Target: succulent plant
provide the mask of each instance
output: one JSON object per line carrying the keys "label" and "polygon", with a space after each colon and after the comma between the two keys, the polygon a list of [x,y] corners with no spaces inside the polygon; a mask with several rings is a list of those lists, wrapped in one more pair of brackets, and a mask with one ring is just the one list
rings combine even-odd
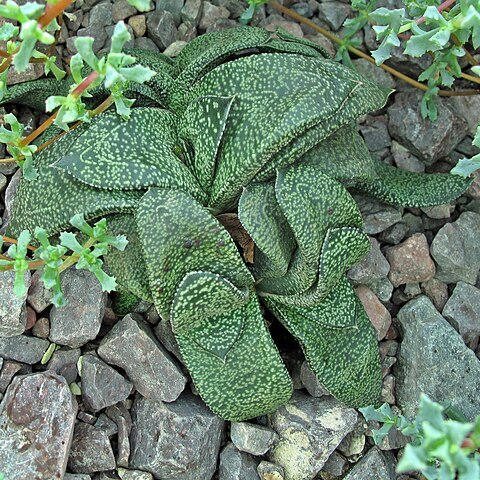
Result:
{"label": "succulent plant", "polygon": [[[288,330],[299,343],[314,373],[330,393],[348,405],[357,407],[377,402],[381,385],[381,371],[375,331],[344,273],[368,252],[370,242],[362,230],[362,216],[349,190],[365,193],[394,204],[424,206],[445,203],[463,194],[471,180],[448,174],[424,175],[400,171],[371,157],[355,127],[355,118],[384,105],[390,93],[330,59],[321,47],[278,30],[275,34],[261,29],[242,27],[197,37],[173,61],[160,54],[141,51],[132,52],[140,63],[158,72],[147,84],[133,87],[129,94],[137,99],[128,123],[109,111],[76,128],[33,157],[39,175],[36,181],[21,180],[14,202],[9,227],[12,234],[42,226],[52,237],[66,227],[72,214],[82,212],[89,221],[105,216],[114,234],[126,234],[130,242],[125,250],[108,252],[104,260],[123,291],[154,303],[161,317],[169,320],[185,363],[201,396],[213,411],[226,419],[243,420],[270,412],[290,399],[292,383],[264,320],[264,311],[270,311]],[[12,88],[6,100],[41,107],[47,95],[67,93],[69,81],[42,80]],[[100,100],[104,93],[98,89],[92,101]],[[41,141],[56,134],[52,128]]]}

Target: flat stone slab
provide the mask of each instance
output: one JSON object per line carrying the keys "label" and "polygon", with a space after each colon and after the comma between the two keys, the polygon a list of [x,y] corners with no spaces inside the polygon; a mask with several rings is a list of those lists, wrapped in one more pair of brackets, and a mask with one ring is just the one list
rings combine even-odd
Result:
{"label": "flat stone slab", "polygon": [[473,351],[468,348],[461,337],[449,323],[440,314],[426,296],[419,296],[405,305],[397,314],[403,331],[403,338],[394,371],[396,378],[396,394],[398,403],[407,417],[413,418],[417,411],[421,392],[427,395],[435,402],[450,402],[471,420],[480,412],[480,362]]}
{"label": "flat stone slab", "polygon": [[200,398],[190,393],[184,393],[178,400],[172,403],[155,402],[137,395],[132,410],[133,427],[130,437],[132,448],[130,463],[131,467],[150,472],[157,478],[164,480],[211,480],[217,467],[217,461],[224,428],[224,421],[209,410]]}
{"label": "flat stone slab", "polygon": [[322,468],[329,457],[343,439],[355,426],[357,419],[357,414],[354,409],[345,407],[338,401],[331,397],[315,398],[296,392],[288,404],[281,407],[270,416],[270,423],[280,436],[280,440],[268,456],[271,461],[282,466],[285,471],[285,480],[312,480]]}
{"label": "flat stone slab", "polygon": [[46,479],[62,479],[67,466],[67,461],[73,434],[77,407],[76,401],[64,379],[49,371],[14,378],[0,406],[0,464],[2,472],[7,480]]}
{"label": "flat stone slab", "polygon": [[108,363],[121,367],[125,371],[137,390],[146,398],[170,402],[178,398],[186,384],[186,378],[179,366],[162,345],[156,339],[149,326],[143,321],[139,315],[132,314],[125,317],[115,325],[102,341],[97,353]]}

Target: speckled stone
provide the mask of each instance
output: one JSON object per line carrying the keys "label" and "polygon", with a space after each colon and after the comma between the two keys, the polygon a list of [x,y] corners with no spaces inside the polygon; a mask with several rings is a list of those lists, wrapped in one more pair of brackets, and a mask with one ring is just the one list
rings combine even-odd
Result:
{"label": "speckled stone", "polygon": [[280,441],[271,451],[268,458],[273,462],[282,466],[285,470],[286,480],[312,480],[322,468],[330,455],[349,432],[354,428],[357,418],[357,414],[355,410],[344,406],[339,402],[331,397],[315,398],[296,392],[287,405],[281,407],[269,416],[269,422],[271,426],[280,435]]}
{"label": "speckled stone", "polygon": [[9,387],[0,406],[0,464],[2,472],[7,480],[22,479],[62,479],[67,465],[67,459],[72,439],[77,408],[77,404],[64,379],[51,372],[44,372],[15,378]]}

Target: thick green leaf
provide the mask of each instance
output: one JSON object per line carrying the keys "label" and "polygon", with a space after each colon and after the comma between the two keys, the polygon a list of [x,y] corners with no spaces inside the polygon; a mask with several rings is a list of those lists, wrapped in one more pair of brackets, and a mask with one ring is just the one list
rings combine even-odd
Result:
{"label": "thick green leaf", "polygon": [[170,309],[177,289],[180,283],[188,273],[198,271],[208,271],[222,276],[239,288],[251,285],[253,280],[242,260],[232,239],[219,222],[204,208],[189,195],[179,190],[150,189],[143,197],[136,213],[136,222],[145,257],[150,288],[158,311],[165,318],[170,318]]}
{"label": "thick green leaf", "polygon": [[362,138],[357,132],[355,126],[347,125],[340,128],[332,135],[311,149],[302,157],[298,161],[298,163],[314,165],[324,173],[340,182],[346,187],[351,187],[360,182],[366,182],[373,178],[377,177],[375,166],[375,161],[370,154]]}
{"label": "thick green leaf", "polygon": [[[175,334],[182,356],[197,389],[205,402],[215,413],[228,420],[241,421],[271,412],[288,401],[292,392],[292,383],[278,352],[271,338],[263,320],[256,295],[251,294],[249,302],[227,313],[206,318],[194,327],[184,333]],[[175,316],[172,317],[172,329],[176,331]]]}
{"label": "thick green leaf", "polygon": [[191,100],[207,95],[237,97],[230,111],[228,133],[224,140],[212,191],[210,206],[218,210],[228,208],[237,200],[242,188],[253,180],[257,174],[263,180],[268,175],[263,172],[267,165],[272,177],[276,167],[289,164],[339,127],[372,107],[380,107],[386,98],[381,90],[356,76],[334,62],[286,54],[263,54],[240,58],[219,66],[205,76],[191,95]]}
{"label": "thick green leaf", "polygon": [[214,178],[217,165],[217,161],[225,132],[227,128],[227,123],[230,110],[234,101],[234,97],[224,97],[207,96],[200,97],[190,104],[179,120],[179,135],[189,141],[194,147],[193,171],[204,191],[209,193]]}
{"label": "thick green leaf", "polygon": [[330,294],[318,306],[307,308],[286,306],[268,298],[264,300],[268,307],[298,341],[311,368],[322,384],[331,394],[346,404],[354,407],[358,407],[377,403],[380,394],[382,375],[375,331],[353,289],[345,277]]}
{"label": "thick green leaf", "polygon": [[363,193],[371,195],[389,203],[412,207],[423,207],[444,204],[456,199],[466,191],[474,179],[450,174],[419,174],[398,169],[380,161],[375,161],[375,167],[378,177],[364,183],[358,183],[355,188]]}
{"label": "thick green leaf", "polygon": [[45,101],[50,96],[66,96],[73,82],[71,79],[59,80],[48,78],[13,85],[9,87],[5,95],[0,101],[0,106],[9,103],[15,103],[25,105],[36,110],[45,111]]}
{"label": "thick green leaf", "polygon": [[347,227],[328,229],[323,243],[318,270],[318,277],[315,284],[309,290],[293,295],[281,295],[271,296],[281,304],[303,307],[310,307],[319,304],[331,291],[343,277],[346,271],[363,257],[370,250],[370,243],[367,236],[357,228]]}
{"label": "thick green leaf", "polygon": [[331,54],[322,46],[306,39],[297,37],[291,34],[286,30],[282,28],[278,28],[275,33],[278,38],[274,38],[262,48],[266,51],[274,51],[287,53],[291,53],[308,56],[317,57],[322,57],[327,59],[331,59]]}
{"label": "thick green leaf", "polygon": [[126,235],[128,243],[124,251],[110,248],[104,258],[106,266],[110,274],[114,276],[118,282],[119,286],[138,297],[148,301],[153,301],[147,277],[145,274],[146,268],[146,264],[143,256],[142,247],[138,235],[134,215],[132,214],[115,214],[107,216],[108,224],[108,231],[109,235]]}
{"label": "thick green leaf", "polygon": [[245,188],[239,201],[238,210],[239,219],[243,226],[255,243],[254,268],[254,274],[257,279],[283,277],[287,272],[294,252],[297,246],[295,239],[286,219],[279,206],[275,196],[274,183],[265,183],[251,184]]}
{"label": "thick green leaf", "polygon": [[90,186],[110,190],[133,190],[154,187],[181,189],[189,193],[201,202],[205,201],[206,197],[194,177],[178,157],[184,153],[183,141],[177,137],[175,116],[168,111],[156,108],[137,108],[132,111],[130,120],[125,121],[115,113],[105,113],[93,119],[89,127],[69,149],[68,153],[62,156],[52,165],[67,172],[76,179]]}
{"label": "thick green leaf", "polygon": [[[249,291],[245,288],[241,290],[221,276],[210,272],[190,272],[183,279],[176,292],[172,307],[171,320],[174,327],[174,333],[185,333],[200,326],[206,318],[227,313],[245,304],[248,298]],[[230,342],[234,342],[238,336],[233,333],[217,345],[210,346],[210,350],[218,349],[218,356],[223,360],[230,349]]]}
{"label": "thick green leaf", "polygon": [[[110,213],[133,212],[143,192],[133,191],[109,191],[93,188],[79,182],[65,172],[49,165],[61,156],[66,154],[78,138],[88,129],[88,125],[83,125],[68,133],[34,156],[34,165],[38,170],[38,178],[34,181],[29,181],[22,179],[18,188],[13,205],[9,226],[9,231],[16,237],[24,228],[33,233],[36,227],[44,228],[49,236],[70,227],[69,221],[76,213],[83,212],[86,220],[90,220]],[[51,129],[52,134],[56,131]]]}

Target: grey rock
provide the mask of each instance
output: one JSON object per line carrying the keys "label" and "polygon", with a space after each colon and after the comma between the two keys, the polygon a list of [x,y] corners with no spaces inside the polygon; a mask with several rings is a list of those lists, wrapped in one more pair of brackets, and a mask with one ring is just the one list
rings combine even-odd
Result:
{"label": "grey rock", "polygon": [[434,123],[427,119],[422,119],[419,107],[422,94],[418,92],[401,92],[396,95],[394,104],[389,109],[389,129],[392,137],[410,150],[428,165],[443,157],[447,156],[463,138],[467,134],[468,126],[464,119],[455,113],[444,101],[439,99],[438,118]]}
{"label": "grey rock", "polygon": [[131,466],[149,472],[163,480],[195,480],[202,479],[209,480],[214,474],[223,433],[224,421],[212,413],[198,397],[185,393],[174,403],[165,403],[152,401],[140,396],[136,397],[132,410],[133,426],[130,439],[132,444]]}
{"label": "grey rock", "polygon": [[32,276],[31,281],[30,287],[28,290],[28,295],[27,300],[30,306],[38,313],[42,312],[51,304],[53,296],[52,290],[46,288],[40,278],[43,273],[43,270],[36,270]]}
{"label": "grey rock", "polygon": [[347,274],[348,278],[358,284],[363,284],[368,285],[386,277],[390,270],[390,266],[380,249],[380,243],[374,238],[369,238],[371,246],[369,253],[357,264],[348,271]]}
{"label": "grey rock", "polygon": [[146,37],[139,37],[141,38],[136,38],[134,41],[134,47],[140,49],[151,50],[149,51],[159,52],[160,50],[157,46],[150,38]]}
{"label": "grey rock", "polygon": [[284,480],[284,469],[279,465],[269,462],[265,461],[261,461],[257,468],[257,472],[261,480]]}
{"label": "grey rock", "polygon": [[278,436],[275,431],[267,427],[246,422],[232,422],[230,437],[235,446],[241,451],[249,453],[253,455],[264,455],[273,445],[278,440]]}
{"label": "grey rock", "polygon": [[364,232],[368,235],[374,235],[379,233],[398,222],[402,219],[403,208],[386,204],[374,198],[364,196],[354,195],[357,204],[360,209],[365,223],[364,228]]}
{"label": "grey rock", "polygon": [[334,31],[339,30],[343,23],[346,19],[351,11],[350,6],[344,3],[339,2],[335,1],[327,1],[321,3],[318,16],[322,20],[326,22]]}
{"label": "grey rock", "polygon": [[[0,234],[4,234],[8,225],[11,209],[12,209],[13,201],[21,179],[21,171],[22,170],[18,169],[10,180],[10,181],[5,192],[4,202],[5,204],[5,210],[3,214],[3,224],[0,230]],[[5,170],[2,171],[5,173]]]}
{"label": "grey rock", "polygon": [[116,23],[122,20],[124,20],[131,16],[136,14],[137,12],[136,8],[130,5],[127,0],[114,0],[113,4],[112,9],[113,22]]}
{"label": "grey rock", "polygon": [[270,416],[270,425],[276,430],[280,437],[278,444],[272,449],[269,455],[269,459],[285,468],[286,480],[311,480],[321,470],[328,458],[342,440],[354,427],[357,420],[357,413],[353,409],[344,407],[341,403],[331,397],[314,398],[295,392],[289,403],[281,407]]}
{"label": "grey rock", "polygon": [[2,473],[10,480],[63,478],[67,464],[67,459],[72,438],[77,408],[77,404],[64,380],[50,371],[15,378],[9,388],[0,406],[0,462]]}
{"label": "grey rock", "polygon": [[180,53],[183,49],[188,43],[184,41],[179,40],[174,42],[168,47],[167,47],[163,53],[167,56],[173,58],[179,55]]}
{"label": "grey rock", "polygon": [[104,413],[103,413],[98,416],[97,421],[93,424],[98,428],[104,431],[107,435],[110,438],[118,434],[118,428],[117,423],[110,418]]}
{"label": "grey rock", "polygon": [[5,190],[7,183],[7,178],[1,172],[0,175],[0,193],[1,193]]}
{"label": "grey rock", "polygon": [[116,464],[112,448],[108,436],[106,432],[94,426],[81,422],[75,426],[73,439],[68,460],[68,467],[75,473],[92,473],[115,469]]}
{"label": "grey rock", "polygon": [[462,411],[471,420],[480,412],[480,362],[449,323],[440,315],[427,297],[421,296],[412,300],[399,311],[398,316],[403,332],[403,338],[394,372],[397,381],[396,394],[399,405],[407,417],[413,418],[417,411],[420,394],[424,393],[437,402],[450,402]]}
{"label": "grey rock", "polygon": [[159,48],[162,51],[175,41],[177,36],[177,30],[173,16],[170,12],[161,10],[149,13],[147,16],[147,31],[149,36]]}
{"label": "grey rock", "polygon": [[425,165],[405,147],[396,141],[392,141],[391,151],[394,159],[395,165],[400,169],[417,173],[423,173],[425,170]]}
{"label": "grey rock", "polygon": [[387,452],[383,452],[376,447],[372,447],[369,451],[360,461],[356,463],[349,473],[345,476],[344,480],[396,480],[395,469],[395,459],[393,455]]}
{"label": "grey rock", "polygon": [[32,334],[36,337],[44,339],[47,339],[49,335],[50,331],[50,323],[48,318],[46,317],[40,317],[42,318],[38,319],[32,329]]}
{"label": "grey rock", "polygon": [[91,476],[86,474],[76,474],[66,473],[64,477],[63,476],[63,480],[91,480]]}
{"label": "grey rock", "polygon": [[118,432],[117,445],[117,466],[128,467],[131,450],[129,437],[132,426],[132,419],[129,410],[121,403],[107,408],[106,412],[109,418],[110,418],[116,423]]}
{"label": "grey rock", "polygon": [[81,354],[80,349],[59,349],[54,352],[48,364],[49,369],[64,377],[69,384],[75,381],[78,375],[77,364]]}
{"label": "grey rock", "polygon": [[346,457],[350,459],[353,457],[357,458],[363,452],[366,442],[365,431],[366,433],[366,425],[363,419],[359,418],[353,430],[345,436],[337,448],[337,451],[341,453]]}
{"label": "grey rock", "polygon": [[160,319],[154,330],[156,336],[164,347],[171,353],[181,361],[182,361],[182,357],[179,349],[178,344],[173,333],[171,325],[169,321],[164,319]]}
{"label": "grey rock", "polygon": [[300,379],[303,386],[308,392],[311,396],[316,397],[321,397],[329,394],[325,387],[321,384],[316,376],[306,361],[304,361],[301,366],[300,371]]}
{"label": "grey rock", "polygon": [[28,364],[34,364],[40,361],[43,355],[49,346],[49,341],[35,337],[30,337],[23,335],[18,335],[18,336],[6,338],[0,338],[0,357],[7,359],[14,360]]}
{"label": "grey rock", "polygon": [[183,22],[194,26],[198,26],[202,13],[202,0],[186,0],[185,4],[181,11],[181,17]]}
{"label": "grey rock", "polygon": [[428,207],[421,207],[421,211],[428,217],[432,219],[447,219],[451,217],[451,215],[455,209],[455,206],[450,204],[442,204],[444,205],[439,205]]}
{"label": "grey rock", "polygon": [[336,451],[334,451],[329,457],[327,461],[324,465],[322,469],[322,473],[326,473],[331,475],[335,477],[339,477],[343,475],[347,469],[348,462],[341,454]]}
{"label": "grey rock", "polygon": [[86,270],[67,269],[61,276],[61,284],[64,296],[68,303],[62,307],[53,306],[50,315],[50,340],[58,344],[77,348],[96,338],[101,326],[106,304],[106,293],[102,291],[101,286],[94,274]]}
{"label": "grey rock", "polygon": [[212,25],[207,28],[206,33],[208,33],[222,30],[235,27],[239,25],[237,22],[231,19],[221,18],[217,19]]}
{"label": "grey rock", "polygon": [[94,355],[88,354],[81,357],[82,398],[85,406],[90,410],[95,412],[124,400],[128,397],[132,390],[133,386],[131,382],[127,380],[118,372]]}
{"label": "grey rock", "polygon": [[432,243],[431,248],[431,254],[438,266],[436,276],[436,278],[446,283],[455,283],[461,281],[472,284],[475,284],[480,268],[480,214],[472,212],[463,212],[456,221],[452,223],[448,223],[439,230]]}
{"label": "grey rock", "polygon": [[186,378],[178,365],[159,342],[155,338],[149,327],[136,313],[125,317],[115,325],[102,341],[97,353],[108,363],[121,367],[125,371],[137,390],[144,396],[152,399],[170,402],[178,398],[186,383]]}
{"label": "grey rock", "polygon": [[222,451],[220,455],[219,480],[259,480],[259,476],[257,472],[257,468],[259,461],[250,455],[240,451],[230,442]]}
{"label": "grey rock", "polygon": [[369,284],[369,287],[376,296],[383,302],[387,302],[391,299],[394,287],[388,278],[383,278]]}
{"label": "grey rock", "polygon": [[[8,271],[0,272],[0,337],[10,337],[22,334],[26,328],[27,314],[25,303],[27,294],[21,297],[17,297],[13,290],[15,275],[15,271]],[[30,281],[30,272],[26,271],[24,276],[27,292]]]}
{"label": "grey rock", "polygon": [[224,7],[218,7],[207,1],[203,3],[202,13],[199,24],[199,28],[202,30],[207,30],[207,28],[221,18],[229,18],[230,14],[229,10]]}
{"label": "grey rock", "polygon": [[121,480],[154,480],[153,476],[150,473],[137,470],[128,470],[124,468],[119,468],[118,467],[117,472]]}
{"label": "grey rock", "polygon": [[2,366],[0,374],[0,393],[4,394],[15,375],[19,374],[24,374],[31,373],[31,368],[29,372],[28,369],[29,367],[21,363],[9,360],[5,360],[1,359],[1,364]]}
{"label": "grey rock", "polygon": [[380,233],[379,237],[378,237],[381,242],[387,243],[395,245],[401,242],[409,232],[409,226],[402,222],[398,222],[387,229]]}
{"label": "grey rock", "polygon": [[181,22],[181,12],[184,6],[185,2],[184,0],[156,0],[156,10],[160,11],[164,10],[169,12],[173,17],[176,26],[178,27]]}
{"label": "grey rock", "polygon": [[360,126],[360,131],[370,152],[377,152],[389,147],[391,144],[391,139],[384,116],[367,116],[365,121]]}
{"label": "grey rock", "polygon": [[480,123],[480,98],[476,96],[465,97],[461,96],[457,96],[449,98],[449,102],[454,110],[462,117],[464,118],[468,125],[469,133],[472,137],[476,134],[477,127]]}
{"label": "grey rock", "polygon": [[448,300],[443,310],[442,314],[449,322],[460,334],[465,342],[471,349],[475,349],[478,344],[480,333],[480,290],[472,285],[463,282],[459,282],[456,286],[451,297]]}
{"label": "grey rock", "polygon": [[94,6],[90,11],[88,27],[79,29],[77,32],[77,36],[90,36],[94,38],[94,42],[92,48],[95,53],[99,52],[106,42],[108,36],[105,27],[112,25],[113,19],[112,6],[110,2],[103,2]]}
{"label": "grey rock", "polygon": [[373,64],[365,59],[357,59],[352,61],[353,62],[359,74],[385,88],[391,89],[395,89],[395,81],[393,77],[389,73]]}
{"label": "grey rock", "polygon": [[309,18],[313,16],[313,8],[311,4],[311,2],[306,2],[300,1],[302,2],[293,3],[295,4],[291,5],[291,9],[298,13],[298,14],[303,16]]}

